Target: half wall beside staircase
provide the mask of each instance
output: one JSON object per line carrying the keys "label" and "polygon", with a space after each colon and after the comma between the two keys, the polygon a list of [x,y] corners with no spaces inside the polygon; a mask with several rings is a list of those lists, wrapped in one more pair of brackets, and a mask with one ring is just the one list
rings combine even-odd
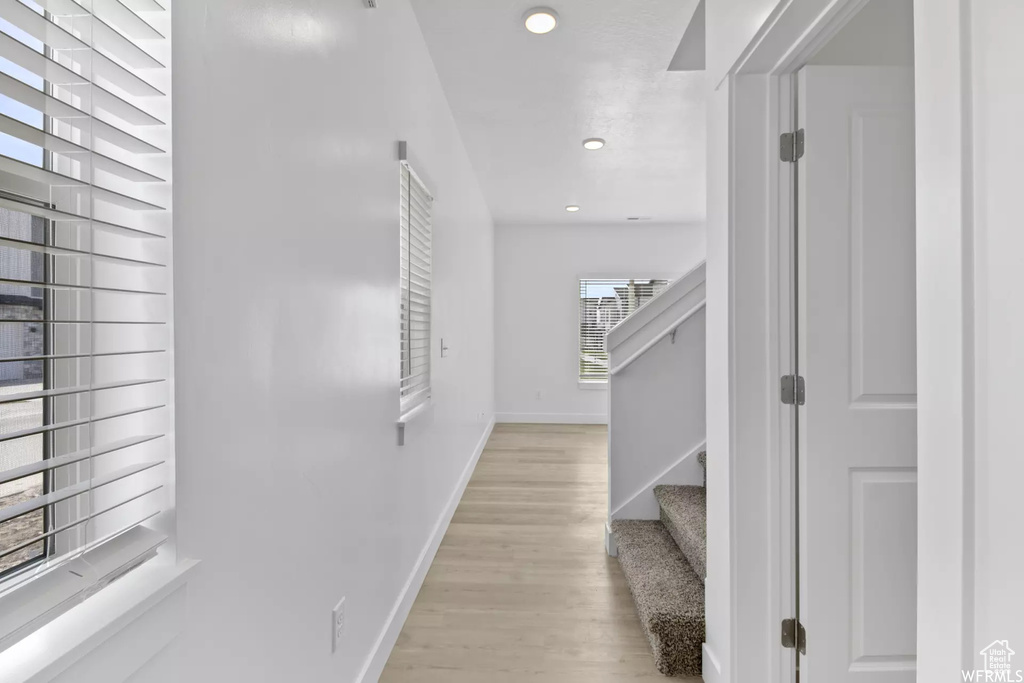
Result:
{"label": "half wall beside staircase", "polygon": [[606,342],[610,365],[609,392],[609,519],[659,519],[659,508],[652,491],[659,484],[702,484],[704,473],[694,457],[704,449],[706,422],[705,399],[705,266],[702,262],[607,333]]}

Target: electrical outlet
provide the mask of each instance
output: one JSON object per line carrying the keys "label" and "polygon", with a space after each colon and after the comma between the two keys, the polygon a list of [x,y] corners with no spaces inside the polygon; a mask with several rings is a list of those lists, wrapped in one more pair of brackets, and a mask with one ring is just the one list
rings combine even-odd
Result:
{"label": "electrical outlet", "polygon": [[337,652],[340,647],[341,639],[344,630],[345,620],[345,612],[344,614],[345,601],[344,596],[335,607],[332,613],[332,653]]}
{"label": "electrical outlet", "polygon": [[543,396],[543,391],[541,390],[537,390],[536,393],[536,400],[542,400]]}

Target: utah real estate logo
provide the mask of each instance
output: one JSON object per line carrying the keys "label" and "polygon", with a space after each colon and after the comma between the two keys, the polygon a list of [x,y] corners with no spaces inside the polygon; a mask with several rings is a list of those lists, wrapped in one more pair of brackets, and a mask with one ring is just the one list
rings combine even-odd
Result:
{"label": "utah real estate logo", "polygon": [[964,683],[1024,683],[1024,671],[1012,668],[1012,658],[1016,653],[1011,649],[1007,640],[997,640],[980,651],[980,655],[984,658],[984,669],[961,671]]}

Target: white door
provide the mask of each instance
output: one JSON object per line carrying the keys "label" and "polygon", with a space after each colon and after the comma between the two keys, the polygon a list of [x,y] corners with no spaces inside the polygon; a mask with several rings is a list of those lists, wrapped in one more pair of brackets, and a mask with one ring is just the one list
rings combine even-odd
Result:
{"label": "white door", "polygon": [[798,166],[798,363],[806,384],[806,404],[799,408],[800,540],[800,620],[806,631],[806,654],[800,657],[802,683],[913,683],[916,663],[916,388],[915,225],[913,72],[905,68],[808,66],[799,73],[799,125],[804,131],[805,149]]}

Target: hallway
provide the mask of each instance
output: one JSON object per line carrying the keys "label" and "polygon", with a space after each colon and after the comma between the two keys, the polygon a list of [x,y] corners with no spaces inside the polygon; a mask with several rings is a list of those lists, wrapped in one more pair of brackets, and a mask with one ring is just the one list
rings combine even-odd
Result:
{"label": "hallway", "polygon": [[439,550],[381,679],[381,683],[478,683],[516,683],[524,681],[574,683],[666,678],[658,673],[617,560],[607,556],[602,545],[602,528],[607,508],[606,427],[585,425],[515,425],[496,426]]}

